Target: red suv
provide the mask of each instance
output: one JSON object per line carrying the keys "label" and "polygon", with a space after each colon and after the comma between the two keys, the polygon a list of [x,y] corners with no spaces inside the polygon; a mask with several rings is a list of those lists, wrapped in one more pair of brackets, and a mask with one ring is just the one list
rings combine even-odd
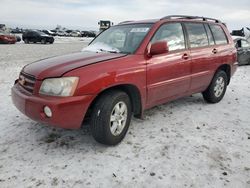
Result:
{"label": "red suv", "polygon": [[13,35],[8,34],[10,33],[5,33],[5,32],[0,30],[0,44],[15,44],[17,41],[16,37]]}
{"label": "red suv", "polygon": [[128,129],[132,114],[136,117],[142,117],[144,110],[169,101],[195,93],[202,92],[204,99],[210,103],[217,103],[223,98],[231,77],[236,70],[237,64],[234,43],[225,25],[218,20],[209,18],[175,15],[156,20],[134,21],[123,22],[106,30],[98,36],[81,52],[42,60],[25,66],[22,70],[12,89],[12,100],[16,107],[31,119],[64,128],[75,129],[80,128],[84,119],[90,117],[90,125],[92,134],[97,141],[104,144],[113,145],[119,143],[124,137]]}

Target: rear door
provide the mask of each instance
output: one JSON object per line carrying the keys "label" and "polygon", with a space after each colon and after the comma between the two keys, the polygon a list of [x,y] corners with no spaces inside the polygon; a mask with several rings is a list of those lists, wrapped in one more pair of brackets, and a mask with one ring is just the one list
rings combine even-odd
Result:
{"label": "rear door", "polygon": [[207,88],[212,78],[214,73],[213,70],[213,63],[216,63],[216,53],[217,53],[214,40],[208,25],[201,23],[194,22],[194,23],[190,22],[186,22],[185,25],[189,43],[189,47],[191,50],[192,63],[191,64],[191,85],[190,89],[193,93],[202,91]]}
{"label": "rear door", "polygon": [[156,32],[154,36],[151,41],[151,43],[164,40],[167,41],[169,48],[169,52],[165,54],[156,55],[150,58],[147,62],[147,103],[148,107],[150,107],[184,95],[188,91],[190,84],[190,66],[191,60],[189,52],[186,45],[182,24],[177,22],[172,23],[167,23],[161,26]]}
{"label": "rear door", "polygon": [[210,23],[212,24],[209,24],[209,28],[210,28],[214,38],[216,46],[215,44],[214,48],[216,51],[216,56],[217,56],[216,60],[217,60],[215,63],[217,62],[217,67],[223,64],[228,64],[233,62],[234,60],[233,56],[234,50],[230,44],[229,46],[229,41],[224,30],[220,25],[214,23]]}

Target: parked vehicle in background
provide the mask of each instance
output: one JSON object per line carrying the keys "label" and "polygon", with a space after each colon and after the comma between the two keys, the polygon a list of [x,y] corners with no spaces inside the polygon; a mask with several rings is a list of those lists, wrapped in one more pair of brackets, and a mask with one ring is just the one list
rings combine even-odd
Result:
{"label": "parked vehicle in background", "polygon": [[69,34],[67,32],[63,31],[57,31],[56,34],[58,36],[62,36],[60,37],[65,36],[69,36]]}
{"label": "parked vehicle in background", "polygon": [[88,31],[82,31],[81,34],[82,37],[94,37],[92,38],[96,37],[96,34],[94,32]]}
{"label": "parked vehicle in background", "polygon": [[250,65],[250,44],[246,39],[242,38],[235,38],[234,40],[236,48],[237,48],[237,56],[239,65]]}
{"label": "parked vehicle in background", "polygon": [[81,33],[78,31],[72,31],[71,33],[70,31],[70,36],[73,37],[81,37]]}
{"label": "parked vehicle in background", "polygon": [[18,41],[17,40],[15,36],[10,34],[3,31],[0,31],[0,44],[14,44]]}
{"label": "parked vehicle in background", "polygon": [[0,30],[2,31],[6,30],[6,25],[4,24],[0,24]]}
{"label": "parked vehicle in background", "polygon": [[23,33],[23,29],[21,29],[17,27],[18,28],[12,29],[11,28],[11,33],[16,34],[18,34]]}
{"label": "parked vehicle in background", "polygon": [[236,37],[240,38],[241,37],[245,38],[249,43],[250,41],[250,28],[248,27],[243,27],[242,29],[238,30],[233,30],[231,33],[231,35],[235,37],[236,39]]}
{"label": "parked vehicle in background", "polygon": [[205,100],[209,103],[219,103],[223,98],[231,78],[237,67],[236,47],[226,27],[221,21],[210,18],[174,15],[155,20],[150,20],[123,22],[104,31],[97,37],[81,52],[42,60],[25,66],[22,70],[12,89],[12,101],[19,110],[34,120],[69,129],[76,129],[81,127],[84,119],[90,117],[90,127],[93,137],[100,143],[111,145],[118,144],[124,137],[128,129],[132,115],[139,118],[143,116],[143,111],[152,107],[181,97],[188,96],[194,93],[202,93]]}
{"label": "parked vehicle in background", "polygon": [[36,31],[31,30],[24,32],[22,36],[22,39],[26,44],[31,43],[40,43],[44,44],[48,43],[52,44],[54,42],[54,38],[53,37],[46,34],[40,31]]}
{"label": "parked vehicle in background", "polygon": [[113,21],[111,24],[111,21],[107,20],[101,20],[98,22],[99,28],[99,32],[101,32],[109,28],[113,25]]}
{"label": "parked vehicle in background", "polygon": [[51,30],[49,31],[53,33],[52,36],[57,36],[57,30]]}
{"label": "parked vehicle in background", "polygon": [[52,36],[56,36],[56,33],[51,31],[52,30],[42,30],[42,32],[48,35]]}

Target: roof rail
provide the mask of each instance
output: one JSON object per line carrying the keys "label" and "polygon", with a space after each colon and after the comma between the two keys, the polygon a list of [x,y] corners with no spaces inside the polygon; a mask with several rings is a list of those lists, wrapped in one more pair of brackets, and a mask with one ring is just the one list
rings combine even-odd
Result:
{"label": "roof rail", "polygon": [[118,23],[118,25],[126,23],[133,22],[132,20],[128,20],[130,21],[125,21]]}
{"label": "roof rail", "polygon": [[205,17],[196,16],[182,15],[168,15],[170,16],[166,16],[160,19],[160,20],[169,19],[201,19],[203,21],[215,21],[216,23],[220,23],[221,21],[217,19]]}

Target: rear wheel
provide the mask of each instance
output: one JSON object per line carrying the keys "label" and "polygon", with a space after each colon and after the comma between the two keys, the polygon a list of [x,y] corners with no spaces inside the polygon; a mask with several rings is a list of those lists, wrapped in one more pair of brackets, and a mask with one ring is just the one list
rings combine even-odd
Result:
{"label": "rear wheel", "polygon": [[202,93],[205,100],[210,103],[217,103],[222,100],[226,91],[228,80],[227,74],[224,71],[220,70],[221,71],[217,71],[212,81],[207,89]]}
{"label": "rear wheel", "polygon": [[129,97],[125,92],[117,90],[102,94],[93,107],[93,111],[91,115],[91,131],[93,136],[95,140],[103,144],[110,145],[115,145],[119,143],[125,136],[129,126],[131,118],[131,103]]}

